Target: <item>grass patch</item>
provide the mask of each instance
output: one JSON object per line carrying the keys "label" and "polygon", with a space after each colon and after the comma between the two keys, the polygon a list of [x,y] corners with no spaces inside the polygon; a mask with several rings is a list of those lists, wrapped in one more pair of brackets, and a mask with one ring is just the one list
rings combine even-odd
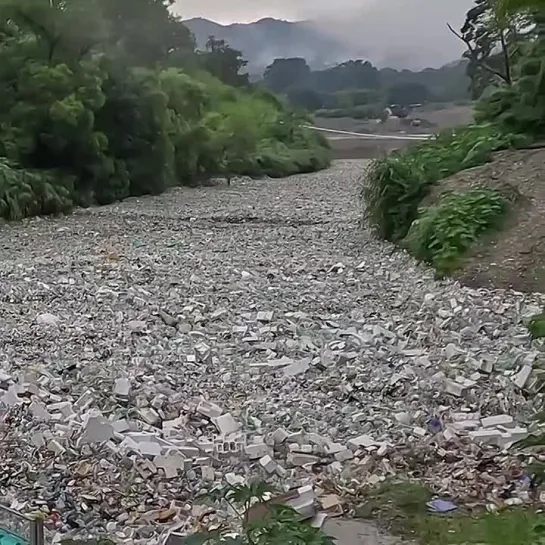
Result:
{"label": "grass patch", "polygon": [[545,338],[545,312],[534,316],[530,320],[528,324],[528,329],[533,339],[538,339]]}
{"label": "grass patch", "polygon": [[454,514],[429,514],[426,503],[432,498],[431,492],[420,484],[406,483],[388,483],[367,493],[357,513],[360,518],[370,518],[377,519],[380,525],[394,533],[415,541],[423,545],[459,545],[463,544],[500,545],[538,545],[544,543],[544,534],[540,534],[539,526],[545,524],[545,515],[522,510],[508,510],[497,513],[471,512],[460,507]]}
{"label": "grass patch", "polygon": [[475,189],[463,194],[450,194],[443,197],[437,205],[423,210],[418,218],[412,224],[405,242],[408,248],[415,257],[434,266],[439,277],[447,275],[459,267],[460,258],[480,236],[494,229],[499,228],[508,208],[508,200],[497,191],[489,189]]}
{"label": "grass patch", "polygon": [[462,170],[484,164],[490,160],[494,151],[510,147],[517,143],[519,136],[501,133],[493,125],[477,125],[460,129],[445,131],[436,136],[433,140],[388,156],[373,163],[362,190],[362,198],[365,204],[367,220],[381,238],[395,242],[405,239],[413,221],[418,218],[418,209],[422,200],[429,194],[431,187],[439,181]]}

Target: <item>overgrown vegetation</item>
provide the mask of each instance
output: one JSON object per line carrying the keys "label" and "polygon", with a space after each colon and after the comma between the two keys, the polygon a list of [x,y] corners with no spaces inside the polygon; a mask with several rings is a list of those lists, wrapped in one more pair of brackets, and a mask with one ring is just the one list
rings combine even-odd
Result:
{"label": "overgrown vegetation", "polygon": [[495,514],[477,510],[471,512],[462,505],[451,515],[430,514],[427,504],[432,498],[431,492],[419,484],[407,482],[388,482],[375,489],[367,492],[356,514],[361,517],[377,519],[379,523],[393,532],[413,540],[422,545],[542,545],[545,541],[545,516],[518,509],[506,510]]}
{"label": "overgrown vegetation", "polygon": [[504,134],[491,125],[469,127],[462,129],[445,131],[430,141],[375,161],[367,175],[362,192],[362,196],[365,202],[368,219],[380,237],[395,242],[400,241],[406,237],[413,222],[417,219],[420,203],[429,193],[433,185],[442,179],[461,170],[483,164],[491,159],[492,152],[506,148],[518,142],[520,138]]}
{"label": "overgrown vegetation", "polygon": [[469,99],[469,79],[466,74],[467,61],[451,64],[438,69],[427,69],[417,72],[406,70],[399,71],[389,68],[378,69],[369,62],[361,60],[350,60],[333,67],[323,70],[312,71],[304,58],[284,58],[275,60],[266,70],[263,76],[263,84],[274,92],[283,94],[296,106],[333,117],[348,116],[360,118],[378,118],[384,108],[393,104],[405,106],[430,102],[448,102]]}
{"label": "overgrown vegetation", "polygon": [[408,248],[416,257],[434,265],[439,275],[448,274],[456,268],[461,255],[488,230],[498,226],[507,210],[508,201],[494,191],[482,191],[447,197],[427,210],[419,210],[432,188],[446,178],[460,171],[486,163],[491,159],[493,152],[511,147],[522,147],[536,141],[541,141],[545,135],[545,5],[530,0],[526,3],[517,1],[476,0],[475,7],[470,10],[460,33],[453,30],[467,45],[468,70],[471,76],[474,96],[481,96],[475,107],[476,125],[460,130],[443,133],[429,142],[376,161],[371,168],[362,192],[368,220],[382,238],[395,242],[405,241]]}
{"label": "overgrown vegetation", "polygon": [[475,189],[463,194],[453,194],[444,196],[437,205],[424,209],[419,216],[412,224],[407,237],[407,245],[415,257],[434,266],[439,276],[444,276],[450,273],[458,267],[460,258],[482,234],[494,228],[500,227],[508,208],[508,200],[497,191],[490,189]]}
{"label": "overgrown vegetation", "polygon": [[0,87],[3,99],[0,108],[0,217],[14,220],[28,215],[64,212],[75,205],[104,204],[129,196],[161,192],[174,185],[193,184],[211,176],[258,175],[280,176],[327,167],[329,156],[326,141],[303,125],[301,118],[268,93],[250,88],[238,73],[243,64],[239,53],[215,41],[206,53],[196,53],[192,36],[183,24],[169,10],[171,0],[0,0]]}

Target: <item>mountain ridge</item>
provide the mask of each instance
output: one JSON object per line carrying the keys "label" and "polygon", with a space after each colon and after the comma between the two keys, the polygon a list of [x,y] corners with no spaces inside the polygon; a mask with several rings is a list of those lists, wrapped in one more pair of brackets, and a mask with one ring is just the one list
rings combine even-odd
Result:
{"label": "mountain ridge", "polygon": [[339,40],[324,33],[311,21],[288,21],[271,18],[264,18],[251,23],[234,23],[225,25],[203,18],[195,18],[184,21],[196,37],[197,46],[202,49],[211,35],[218,39],[223,39],[232,47],[241,51],[249,63],[249,70],[262,72],[275,58],[296,57],[304,57],[312,68],[323,68],[328,65],[346,60],[350,54],[350,49],[345,47]]}
{"label": "mountain ridge", "polygon": [[421,70],[425,68],[438,68],[460,57],[464,46],[447,31],[446,22],[459,26],[463,17],[463,11],[456,12],[456,16],[428,9],[425,20],[414,11],[424,0],[407,0],[415,9],[394,17],[382,10],[367,12],[365,16],[345,14],[325,20],[308,19],[297,21],[291,21],[266,17],[250,23],[239,23],[223,24],[201,17],[184,20],[196,38],[198,48],[203,48],[211,35],[218,39],[223,39],[233,48],[240,50],[249,63],[249,71],[253,73],[261,72],[276,58],[303,57],[313,69],[323,69],[347,60],[360,58],[372,62],[375,66],[399,69]]}

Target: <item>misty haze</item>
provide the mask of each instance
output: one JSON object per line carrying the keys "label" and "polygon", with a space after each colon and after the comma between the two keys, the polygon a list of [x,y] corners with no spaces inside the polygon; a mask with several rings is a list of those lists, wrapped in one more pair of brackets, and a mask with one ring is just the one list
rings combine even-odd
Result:
{"label": "misty haze", "polygon": [[[363,58],[380,67],[417,70],[429,67],[438,67],[460,58],[465,46],[447,30],[447,22],[459,29],[467,11],[474,2],[470,0],[449,1],[443,0],[394,0],[363,3],[346,0],[335,4],[335,11],[319,3],[298,2],[298,8],[290,8],[288,3],[276,2],[269,11],[262,3],[258,10],[248,2],[230,2],[228,11],[224,4],[208,2],[205,7],[196,2],[181,2],[176,8],[196,36],[199,47],[203,47],[210,34],[225,40],[233,47],[240,50],[248,61],[250,72],[259,72],[276,58],[301,56],[305,58],[313,68],[318,69],[349,59]],[[252,20],[252,16],[266,18],[250,24],[237,22]],[[235,23],[221,26],[215,21]],[[297,19],[290,22],[276,19]]]}

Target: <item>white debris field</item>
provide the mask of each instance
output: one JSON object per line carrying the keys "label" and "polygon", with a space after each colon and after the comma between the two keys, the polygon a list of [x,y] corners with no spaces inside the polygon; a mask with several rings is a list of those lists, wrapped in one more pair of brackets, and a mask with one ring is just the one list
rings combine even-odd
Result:
{"label": "white debris field", "polygon": [[[0,396],[1,404],[0,495],[7,506],[27,512],[41,511],[55,542],[70,536],[106,535],[122,543],[159,543],[172,530],[190,534],[202,520],[203,509],[195,498],[219,484],[265,480],[283,491],[303,486],[335,491],[348,510],[359,491],[392,478],[412,478],[424,483],[440,496],[492,508],[545,499],[532,492],[526,467],[532,459],[514,444],[537,428],[530,418],[542,402],[541,383],[543,352],[529,337],[523,321],[544,304],[543,296],[463,287],[451,281],[435,281],[432,272],[359,227],[358,192],[364,161],[346,161],[324,172],[275,181],[235,180],[231,186],[183,190],[76,213],[65,218],[35,219],[2,227],[0,270]],[[312,494],[298,504],[298,509],[314,511]]]}

